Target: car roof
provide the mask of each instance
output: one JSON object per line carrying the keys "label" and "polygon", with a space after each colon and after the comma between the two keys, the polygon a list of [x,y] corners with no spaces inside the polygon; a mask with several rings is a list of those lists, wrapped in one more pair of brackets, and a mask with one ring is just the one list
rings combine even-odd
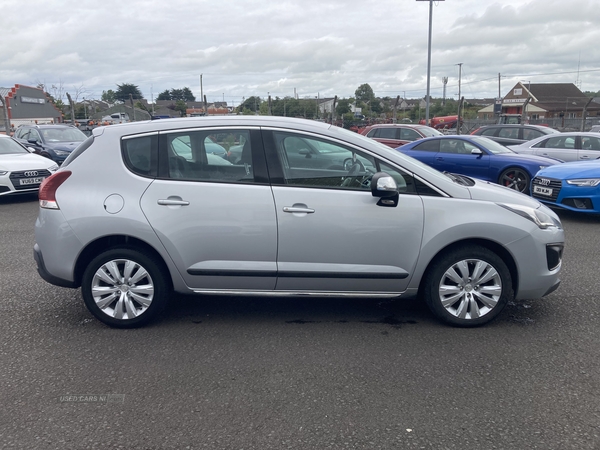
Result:
{"label": "car roof", "polygon": [[72,128],[76,128],[76,127],[70,124],[23,124],[18,127],[19,128],[31,127],[34,128],[67,128],[65,127]]}
{"label": "car roof", "polygon": [[417,128],[428,127],[427,125],[419,124],[397,123],[395,124],[375,124],[367,126],[367,128],[385,128],[396,127],[413,128]]}
{"label": "car roof", "polygon": [[553,129],[553,128],[546,126],[542,125],[528,124],[492,124],[488,125],[482,125],[479,129],[495,127],[496,128],[526,128],[547,129]]}
{"label": "car roof", "polygon": [[[231,115],[227,116],[208,116],[173,118],[166,120],[150,120],[131,122],[97,127],[92,130],[92,135],[97,136],[103,133],[115,133],[122,136],[146,132],[156,132],[197,127],[229,127],[242,126],[294,128],[303,131],[332,135],[327,131],[333,128],[339,128],[327,123],[307,119],[276,116],[236,115]],[[343,130],[353,135],[358,134],[347,130]]]}

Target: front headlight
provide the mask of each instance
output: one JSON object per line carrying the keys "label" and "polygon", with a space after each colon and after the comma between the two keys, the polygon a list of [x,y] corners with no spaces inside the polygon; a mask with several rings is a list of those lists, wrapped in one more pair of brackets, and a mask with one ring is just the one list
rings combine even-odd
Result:
{"label": "front headlight", "polygon": [[59,166],[55,164],[55,165],[52,166],[47,169],[51,172],[56,172],[58,170]]}
{"label": "front headlight", "polygon": [[0,176],[6,175],[8,172],[9,171],[4,171],[0,170]]}
{"label": "front headlight", "polygon": [[54,150],[56,154],[56,155],[61,156],[65,156],[70,154],[70,152],[61,150]]}
{"label": "front headlight", "polygon": [[594,187],[600,184],[600,179],[596,178],[592,178],[590,179],[580,179],[566,180],[566,183],[570,185],[578,186],[583,187]]}
{"label": "front headlight", "polygon": [[533,222],[541,229],[546,229],[552,227],[562,228],[560,222],[550,215],[543,211],[543,210],[521,205],[512,204],[496,203],[500,206]]}

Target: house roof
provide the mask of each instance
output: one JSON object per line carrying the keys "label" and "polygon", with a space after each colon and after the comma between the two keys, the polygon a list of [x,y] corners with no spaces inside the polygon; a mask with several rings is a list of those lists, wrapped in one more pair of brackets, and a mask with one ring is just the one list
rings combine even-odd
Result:
{"label": "house roof", "polygon": [[[568,110],[570,109],[579,110],[583,109],[590,101],[590,97],[586,96],[574,83],[544,83],[530,84],[521,82],[518,84],[532,96],[532,103],[549,111]],[[600,107],[590,103],[587,110],[598,110]]]}

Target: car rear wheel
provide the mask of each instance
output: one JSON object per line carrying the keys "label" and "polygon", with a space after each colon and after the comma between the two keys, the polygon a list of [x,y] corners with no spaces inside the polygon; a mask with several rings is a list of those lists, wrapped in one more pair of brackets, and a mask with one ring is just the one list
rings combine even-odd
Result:
{"label": "car rear wheel", "polygon": [[520,168],[509,168],[502,172],[497,183],[503,186],[516,190],[523,193],[528,193],[529,191],[530,176],[526,171]]}
{"label": "car rear wheel", "polygon": [[513,297],[512,282],[510,273],[504,261],[496,254],[484,247],[473,245],[453,250],[443,255],[432,265],[424,281],[424,296],[429,309],[441,320],[454,326],[469,327],[483,325],[496,317]]}
{"label": "car rear wheel", "polygon": [[100,254],[90,262],[83,275],[82,284],[82,294],[84,302],[91,313],[102,322],[112,327],[125,328],[137,327],[145,324],[156,316],[167,305],[169,294],[169,285],[159,265],[154,259],[139,251],[131,249],[113,249]]}

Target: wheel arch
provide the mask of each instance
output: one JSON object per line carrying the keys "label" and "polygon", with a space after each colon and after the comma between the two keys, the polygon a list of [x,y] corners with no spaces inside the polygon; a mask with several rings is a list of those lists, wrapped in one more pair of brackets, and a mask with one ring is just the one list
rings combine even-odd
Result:
{"label": "wheel arch", "polygon": [[513,292],[518,292],[518,288],[519,282],[517,266],[513,256],[501,245],[496,242],[479,238],[469,238],[456,241],[439,250],[431,259],[424,270],[419,286],[418,292],[420,297],[423,295],[426,276],[437,261],[446,254],[467,245],[477,245],[486,248],[499,256],[506,265],[510,273],[511,277]]}
{"label": "wheel arch", "polygon": [[505,172],[512,169],[518,169],[524,171],[531,179],[536,174],[532,174],[530,170],[525,166],[521,164],[517,163],[510,163],[498,169],[497,174],[497,182],[501,181],[500,180],[501,175]]}
{"label": "wheel arch", "polygon": [[77,286],[81,286],[84,271],[89,263],[99,254],[109,250],[117,248],[138,250],[153,258],[169,276],[166,278],[171,289],[172,287],[172,280],[168,266],[161,254],[156,249],[146,242],[137,238],[126,235],[112,235],[99,238],[89,243],[80,254],[75,265],[74,276],[74,280]]}

